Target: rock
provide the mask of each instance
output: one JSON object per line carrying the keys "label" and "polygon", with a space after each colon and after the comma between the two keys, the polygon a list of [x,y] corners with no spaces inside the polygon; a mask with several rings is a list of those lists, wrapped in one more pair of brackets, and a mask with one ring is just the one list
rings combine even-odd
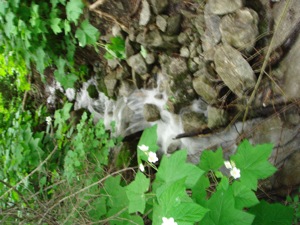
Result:
{"label": "rock", "polygon": [[202,75],[198,76],[193,79],[193,87],[197,94],[202,97],[204,101],[205,101],[209,104],[213,104],[217,102],[218,96],[218,92],[209,81],[205,76],[203,73]]}
{"label": "rock", "polygon": [[133,48],[130,42],[129,37],[127,37],[125,41],[125,53],[127,58],[131,57],[135,53]]}
{"label": "rock", "polygon": [[246,8],[237,10],[235,13],[229,15],[225,15],[222,19],[220,26],[220,30],[222,34],[222,41],[229,44],[234,47],[240,50],[245,50],[249,52],[253,49],[259,32],[258,29],[258,14],[254,10]]}
{"label": "rock", "polygon": [[188,112],[184,112],[181,116],[181,119],[183,127],[184,132],[188,133],[193,132],[195,132],[203,130],[206,126],[206,119],[204,114],[191,111],[186,111]]}
{"label": "rock", "polygon": [[192,21],[193,24],[200,35],[203,35],[204,33],[205,28],[206,26],[205,24],[204,13],[202,14],[203,13],[199,13]]}
{"label": "rock", "polygon": [[159,29],[163,32],[165,32],[167,28],[167,17],[169,16],[165,16],[159,15],[156,17],[156,24]]}
{"label": "rock", "polygon": [[221,38],[220,25],[221,19],[219,16],[212,13],[211,12],[209,6],[209,4],[206,4],[204,12],[204,16],[206,28],[206,34],[212,39],[212,43],[215,45],[220,42]]}
{"label": "rock", "polygon": [[243,7],[243,0],[208,0],[208,3],[210,7],[210,11],[215,14],[218,15],[222,15],[226,14],[231,13]]}
{"label": "rock", "polygon": [[187,32],[183,32],[179,34],[178,37],[178,41],[180,44],[185,46],[189,44],[189,38]]}
{"label": "rock", "polygon": [[155,14],[160,14],[167,8],[168,4],[168,0],[151,0],[151,5]]}
{"label": "rock", "polygon": [[150,52],[148,52],[145,59],[146,63],[149,65],[153,64],[155,61],[155,57],[154,53]]}
{"label": "rock", "polygon": [[98,99],[99,95],[98,91],[95,85],[92,84],[91,83],[87,89],[87,93],[88,92],[90,98],[94,99]]}
{"label": "rock", "polygon": [[191,58],[189,58],[188,61],[188,67],[189,71],[193,73],[197,71],[198,68],[198,64]]}
{"label": "rock", "polygon": [[135,89],[133,85],[128,82],[129,81],[122,80],[121,83],[119,90],[119,96],[128,97],[134,90]]}
{"label": "rock", "polygon": [[256,78],[252,69],[248,62],[242,57],[241,53],[229,45],[225,44],[220,46],[217,48],[214,56],[214,60],[216,68],[216,71],[225,84],[229,87],[229,89],[239,97],[242,98],[245,92],[250,89],[254,88],[256,82]]}
{"label": "rock", "polygon": [[179,33],[181,25],[181,16],[180,14],[176,14],[178,15],[170,16],[167,20],[167,26],[166,33],[169,35],[174,35]]}
{"label": "rock", "polygon": [[228,122],[228,116],[226,111],[222,109],[216,108],[209,105],[207,109],[208,121],[208,127],[211,128],[221,127],[227,124]]}
{"label": "rock", "polygon": [[147,122],[152,122],[156,121],[160,119],[160,112],[157,106],[153,104],[145,104],[143,108],[143,113],[144,117]]}
{"label": "rock", "polygon": [[121,80],[128,78],[131,76],[129,70],[128,72],[129,68],[127,65],[123,65],[123,66],[116,67],[118,68],[114,71],[116,75],[115,74],[116,79]]}
{"label": "rock", "polygon": [[137,42],[144,46],[145,47],[149,46],[152,47],[163,47],[165,43],[164,42],[162,37],[160,33],[157,29],[153,29],[155,30],[150,31],[146,34],[143,32],[139,33],[136,38],[136,42]]}
{"label": "rock", "polygon": [[148,0],[142,0],[142,9],[140,13],[140,17],[139,24],[140,26],[144,26],[147,25],[150,20],[151,16],[150,6],[148,2],[146,1]]}
{"label": "rock", "polygon": [[184,46],[180,49],[180,56],[186,58],[188,58],[190,56],[190,52],[188,48]]}
{"label": "rock", "polygon": [[116,59],[108,59],[107,62],[109,67],[113,70],[118,66],[118,60]]}
{"label": "rock", "polygon": [[117,80],[115,76],[115,73],[111,73],[106,76],[105,75],[104,82],[106,87],[107,93],[109,97],[113,97],[115,93],[117,84]]}
{"label": "rock", "polygon": [[137,54],[132,56],[127,59],[127,62],[130,67],[137,73],[141,75],[147,73],[147,66],[144,60],[144,59],[140,53]]}
{"label": "rock", "polygon": [[187,65],[186,61],[182,58],[171,58],[171,59],[168,70],[169,74],[176,78],[180,77],[182,75],[186,74],[188,71]]}

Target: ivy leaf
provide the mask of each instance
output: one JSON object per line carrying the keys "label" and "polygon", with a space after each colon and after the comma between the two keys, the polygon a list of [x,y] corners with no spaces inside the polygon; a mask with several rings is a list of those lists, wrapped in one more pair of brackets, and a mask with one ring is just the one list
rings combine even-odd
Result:
{"label": "ivy leaf", "polygon": [[61,19],[59,18],[52,18],[50,24],[51,22],[51,28],[55,34],[61,33],[62,31],[62,30],[59,25],[61,21]]}
{"label": "ivy leaf", "polygon": [[218,189],[208,201],[207,201],[205,206],[210,210],[205,216],[203,220],[199,223],[209,225],[251,225],[253,220],[254,220],[254,216],[241,210],[236,209],[234,205],[235,205],[233,194],[230,188],[226,190],[222,189]]}
{"label": "ivy leaf", "polygon": [[95,27],[90,24],[88,20],[86,20],[82,22],[80,28],[77,29],[75,35],[76,38],[78,39],[79,43],[80,46],[83,47],[89,44],[93,45],[96,44],[97,41],[100,35],[99,31]]}
{"label": "ivy leaf", "polygon": [[217,170],[222,166],[224,162],[223,157],[223,153],[221,148],[220,148],[215,152],[208,150],[207,150],[202,153],[199,165],[199,167],[203,170],[207,172],[211,170],[213,171]]}
{"label": "ivy leaf", "polygon": [[153,184],[154,191],[159,186],[167,185],[167,184],[175,182],[184,178],[185,179],[186,187],[188,188],[192,188],[197,182],[200,177],[204,172],[201,169],[194,165],[190,163],[186,163],[187,154],[187,150],[181,150],[176,152],[169,157],[168,158],[165,154],[163,157],[160,164],[159,169],[156,175],[156,178]]}
{"label": "ivy leaf", "polygon": [[81,14],[82,14],[84,5],[82,1],[83,0],[71,0],[67,3],[66,7],[66,11],[67,17],[68,20],[75,23],[75,25],[77,25],[77,21]]}
{"label": "ivy leaf", "polygon": [[101,217],[107,213],[106,204],[106,197],[100,197],[98,198],[88,205],[87,211],[89,215],[92,219],[96,221],[100,219]]}
{"label": "ivy leaf", "polygon": [[267,144],[252,146],[249,141],[245,140],[239,146],[236,154],[231,157],[231,160],[235,163],[237,168],[241,170],[241,174],[240,181],[244,183],[244,185],[249,187],[250,189],[257,190],[257,180],[266,178],[273,174],[277,170],[268,160],[268,159],[272,152],[272,148],[273,148],[272,144]]}
{"label": "ivy leaf", "polygon": [[293,218],[293,208],[282,205],[278,203],[274,204],[270,204],[264,201],[261,201],[260,203],[253,207],[249,209],[249,212],[255,215],[255,219],[253,223],[253,225],[288,225],[292,224]]}
{"label": "ivy leaf", "polygon": [[145,196],[145,192],[149,189],[150,180],[145,177],[145,175],[140,172],[138,172],[136,176],[134,181],[129,184],[126,188],[126,193],[129,200],[129,213],[140,212],[140,213],[144,213],[146,202]]}

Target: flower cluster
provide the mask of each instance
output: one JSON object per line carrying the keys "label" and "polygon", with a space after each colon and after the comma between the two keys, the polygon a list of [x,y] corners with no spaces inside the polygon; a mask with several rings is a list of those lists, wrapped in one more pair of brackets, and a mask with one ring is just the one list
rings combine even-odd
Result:
{"label": "flower cluster", "polygon": [[[148,160],[150,163],[154,163],[158,161],[158,158],[155,152],[149,151],[149,146],[143,145],[137,147],[142,151],[148,156]],[[144,172],[144,168],[143,164],[139,164],[139,169],[143,172]]]}
{"label": "flower cluster", "polygon": [[52,119],[49,115],[47,118],[46,116],[46,119],[47,125],[51,125]]}
{"label": "flower cluster", "polygon": [[172,217],[168,219],[169,218],[164,217],[162,218],[163,222],[162,225],[177,225],[177,222],[174,221],[174,217],[173,219]]}
{"label": "flower cluster", "polygon": [[235,163],[231,161],[232,162],[228,161],[225,161],[224,163],[226,168],[229,169],[230,169],[230,175],[235,179],[241,178],[240,177],[240,169],[238,169],[235,165]]}

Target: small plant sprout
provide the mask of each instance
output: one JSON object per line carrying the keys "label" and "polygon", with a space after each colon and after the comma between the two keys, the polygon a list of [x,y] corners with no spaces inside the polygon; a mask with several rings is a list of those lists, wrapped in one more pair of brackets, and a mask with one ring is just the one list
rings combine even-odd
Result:
{"label": "small plant sprout", "polygon": [[143,172],[145,171],[144,165],[141,163],[140,162],[139,167],[140,171]]}
{"label": "small plant sprout", "polygon": [[235,164],[232,160],[231,162],[229,161],[224,161],[224,164],[227,169],[230,169],[230,175],[235,179],[241,178],[240,177],[240,169],[236,168]]}
{"label": "small plant sprout", "polygon": [[51,125],[52,119],[49,115],[47,118],[46,116],[46,119],[47,125]]}
{"label": "small plant sprout", "polygon": [[151,152],[151,150],[148,155],[148,160],[150,163],[154,163],[158,161],[158,160],[157,156],[155,152]]}
{"label": "small plant sprout", "polygon": [[143,145],[137,147],[140,149],[140,150],[145,152],[149,150],[149,147],[143,144]]}
{"label": "small plant sprout", "polygon": [[174,221],[174,217],[173,219],[172,217],[168,219],[169,218],[163,217],[162,220],[163,221],[162,225],[177,225],[177,222]]}

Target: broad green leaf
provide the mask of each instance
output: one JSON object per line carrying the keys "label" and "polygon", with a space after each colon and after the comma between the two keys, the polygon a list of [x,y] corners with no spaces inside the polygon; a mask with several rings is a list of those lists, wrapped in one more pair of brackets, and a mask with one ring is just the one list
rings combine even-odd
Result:
{"label": "broad green leaf", "polygon": [[176,222],[181,222],[178,224],[186,224],[190,223],[192,224],[196,222],[201,220],[207,211],[206,209],[199,205],[195,203],[190,199],[186,193],[185,183],[185,178],[168,185],[167,188],[161,188],[156,191],[157,197],[157,203],[154,204],[153,209],[153,224],[162,224],[162,217],[170,218],[170,217],[174,218]]}
{"label": "broad green leaf", "polygon": [[66,8],[67,19],[72,22],[74,22],[77,26],[77,21],[81,14],[82,14],[84,5],[82,1],[83,0],[71,0],[67,3]]}
{"label": "broad green leaf", "polygon": [[253,207],[249,209],[249,212],[255,215],[255,219],[253,223],[253,225],[291,225],[293,220],[293,209],[287,206],[282,205],[278,203],[274,204],[270,204],[264,201],[261,201],[260,203]]}
{"label": "broad green leaf", "polygon": [[235,208],[239,209],[248,208],[253,206],[259,203],[259,202],[254,192],[246,186],[241,182],[234,182],[231,187],[233,191],[233,193],[235,200]]}
{"label": "broad green leaf", "polygon": [[210,185],[210,184],[209,180],[207,176],[202,175],[195,185],[192,188],[192,200],[193,198],[195,202],[201,205],[205,205],[204,204],[207,200],[207,194],[206,190]]}
{"label": "broad green leaf", "polygon": [[257,185],[257,180],[266,178],[272,175],[276,170],[276,169],[268,160],[272,152],[272,148],[273,148],[272,144],[265,144],[253,146],[248,142],[250,141],[244,140],[239,146],[236,154],[231,157],[231,160],[235,163],[237,168],[241,170],[241,174],[240,181],[244,183],[244,185],[256,191]]}
{"label": "broad green leaf", "polygon": [[[158,149],[159,148],[157,144],[157,125],[154,125],[154,126],[147,128],[144,130],[140,139],[138,145],[139,146],[145,145],[149,147],[149,151],[156,152]],[[148,161],[147,160],[148,158],[144,152],[139,149],[139,147],[137,147],[137,151],[138,157],[137,157],[140,164],[140,160]]]}
{"label": "broad green leaf", "polygon": [[220,148],[215,152],[209,150],[205,150],[202,154],[200,160],[199,167],[203,170],[207,172],[211,170],[213,171],[217,170],[222,166],[224,162],[223,157],[223,153],[221,148]]}
{"label": "broad green leaf", "polygon": [[205,216],[203,220],[201,220],[200,224],[211,225],[251,225],[254,219],[254,216],[241,210],[236,209],[234,206],[235,204],[233,194],[230,188],[226,190],[222,189],[217,190],[213,195],[206,203],[205,207],[206,207],[210,210]]}
{"label": "broad green leaf", "polygon": [[0,1],[0,15],[5,15],[6,13],[6,8],[8,8],[8,2],[6,1]]}
{"label": "broad green leaf", "polygon": [[154,182],[153,185],[154,191],[157,187],[170,183],[175,182],[184,178],[186,179],[185,182],[187,188],[191,188],[196,184],[198,180],[204,172],[201,169],[194,165],[186,162],[187,157],[187,153],[186,150],[180,150],[168,157],[168,156],[164,155],[162,159]]}
{"label": "broad green leaf", "polygon": [[146,201],[145,197],[145,193],[149,188],[150,180],[146,178],[144,174],[140,172],[138,172],[135,178],[135,180],[126,187],[126,193],[129,200],[129,213],[140,212],[140,213],[144,213]]}
{"label": "broad green leaf", "polygon": [[79,43],[80,46],[83,47],[89,44],[92,45],[96,44],[97,41],[100,35],[99,31],[95,27],[90,24],[88,20],[86,20],[81,23],[80,28],[77,29],[75,35],[76,38],[78,39]]}
{"label": "broad green leaf", "polygon": [[117,210],[121,210],[127,208],[129,203],[129,201],[126,194],[126,189],[120,185],[121,176],[119,175],[115,177],[110,177],[105,181],[104,188],[101,193],[109,197],[108,198],[107,205],[111,208],[116,208]]}
{"label": "broad green leaf", "polygon": [[107,213],[106,204],[106,197],[99,197],[93,201],[89,205],[87,209],[87,211],[90,217],[95,221],[99,220],[101,217]]}
{"label": "broad green leaf", "polygon": [[62,31],[60,27],[60,25],[61,19],[59,18],[52,18],[50,24],[51,22],[51,28],[55,34],[61,33]]}

